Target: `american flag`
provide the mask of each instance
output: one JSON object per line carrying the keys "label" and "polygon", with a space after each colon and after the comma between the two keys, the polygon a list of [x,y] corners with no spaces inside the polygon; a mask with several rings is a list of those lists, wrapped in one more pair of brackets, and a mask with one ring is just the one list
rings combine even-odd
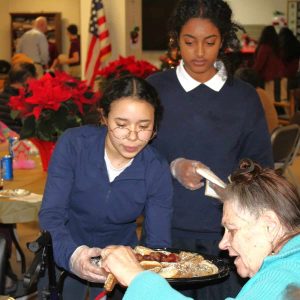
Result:
{"label": "american flag", "polygon": [[111,46],[109,38],[109,33],[107,27],[102,0],[92,0],[91,13],[90,19],[89,30],[90,35],[89,44],[85,69],[85,75],[88,85],[92,86],[94,82],[98,70],[99,70],[101,63],[111,52]]}

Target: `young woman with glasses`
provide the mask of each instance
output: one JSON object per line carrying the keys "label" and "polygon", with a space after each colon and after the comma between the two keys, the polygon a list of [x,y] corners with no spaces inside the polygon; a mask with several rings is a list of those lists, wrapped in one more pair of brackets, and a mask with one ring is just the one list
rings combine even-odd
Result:
{"label": "young woman with glasses", "polygon": [[[168,163],[148,143],[155,135],[161,113],[161,106],[156,92],[152,86],[144,80],[136,77],[126,77],[115,81],[105,90],[101,99],[97,126],[88,125],[68,130],[58,141],[50,163],[44,196],[39,216],[41,228],[50,232],[53,241],[54,255],[56,264],[75,275],[66,279],[63,291],[63,299],[85,299],[87,288],[90,282],[90,299],[94,299],[102,288],[101,282],[104,278],[98,268],[90,263],[90,258],[100,254],[101,248],[113,244],[122,244],[134,246],[138,243],[136,220],[140,215],[144,215],[145,243],[150,247],[167,247],[171,246],[170,227],[172,211],[172,184]],[[99,126],[100,120],[103,125]]]}

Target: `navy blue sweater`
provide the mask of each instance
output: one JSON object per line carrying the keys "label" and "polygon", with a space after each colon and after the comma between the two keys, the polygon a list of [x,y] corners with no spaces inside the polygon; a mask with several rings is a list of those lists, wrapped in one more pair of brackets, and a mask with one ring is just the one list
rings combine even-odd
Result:
{"label": "navy blue sweater", "polygon": [[58,141],[49,166],[47,182],[39,217],[41,228],[51,232],[53,243],[55,260],[58,265],[69,270],[69,258],[76,248],[81,245],[86,245],[90,247],[102,247],[119,244],[133,246],[138,243],[136,232],[136,220],[142,213],[145,217],[146,245],[153,247],[169,247],[171,243],[170,233],[172,210],[172,189],[171,176],[167,162],[150,146],[145,147],[134,159],[131,165],[124,170],[113,182],[109,182],[104,156],[106,129],[92,126],[84,126],[67,130]]}
{"label": "navy blue sweater", "polygon": [[[174,69],[152,75],[148,80],[157,90],[161,99],[164,109],[164,115],[156,138],[152,143],[170,162],[179,157],[201,161],[226,182],[228,177],[233,170],[237,168],[240,158],[250,158],[265,166],[273,166],[270,139],[262,107],[255,89],[240,80],[234,79],[231,85],[227,81],[218,93],[203,84],[188,92],[183,89],[178,80]],[[199,238],[203,237],[211,239],[219,239],[222,231],[221,224],[222,207],[218,200],[204,195],[204,188],[193,191],[184,188],[178,181],[174,179],[174,204],[173,233],[186,236],[190,235]]]}

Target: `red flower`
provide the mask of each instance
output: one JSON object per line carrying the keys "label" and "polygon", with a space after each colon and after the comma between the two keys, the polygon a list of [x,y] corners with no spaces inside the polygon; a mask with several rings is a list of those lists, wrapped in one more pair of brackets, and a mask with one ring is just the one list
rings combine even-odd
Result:
{"label": "red flower", "polygon": [[[91,109],[99,99],[99,93],[95,93],[82,81],[78,80],[63,72],[56,72],[54,76],[48,73],[38,80],[34,79],[29,81],[27,87],[20,89],[18,96],[11,97],[9,104],[13,110],[13,114],[22,118],[24,124],[22,129],[24,133],[23,137],[29,137],[36,136],[40,138],[43,137],[47,140],[55,140],[66,128],[70,127],[79,126],[85,113]],[[35,128],[32,129],[33,123],[35,121]],[[47,130],[52,132],[47,134]]]}
{"label": "red flower", "polygon": [[126,57],[119,56],[118,60],[113,61],[108,64],[105,68],[101,69],[98,73],[98,75],[103,77],[107,79],[111,79],[118,78],[125,75],[130,74],[138,77],[145,78],[153,73],[158,71],[158,68],[146,61],[142,60],[136,60],[134,56],[130,56]]}

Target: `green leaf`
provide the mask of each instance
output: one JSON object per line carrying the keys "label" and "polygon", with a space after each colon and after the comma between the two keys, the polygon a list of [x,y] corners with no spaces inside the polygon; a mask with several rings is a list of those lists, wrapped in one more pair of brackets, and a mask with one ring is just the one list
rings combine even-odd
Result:
{"label": "green leaf", "polygon": [[10,115],[12,119],[15,119],[19,117],[20,111],[16,110],[11,110],[11,111]]}
{"label": "green leaf", "polygon": [[29,116],[23,121],[23,125],[20,134],[20,138],[23,139],[29,138],[35,136],[36,134],[36,122],[34,116]]}
{"label": "green leaf", "polygon": [[36,123],[36,136],[39,138],[43,140],[50,141],[56,140],[57,135],[57,131],[53,123],[53,118],[55,114],[55,112],[53,111],[48,111],[44,116],[39,118]]}

